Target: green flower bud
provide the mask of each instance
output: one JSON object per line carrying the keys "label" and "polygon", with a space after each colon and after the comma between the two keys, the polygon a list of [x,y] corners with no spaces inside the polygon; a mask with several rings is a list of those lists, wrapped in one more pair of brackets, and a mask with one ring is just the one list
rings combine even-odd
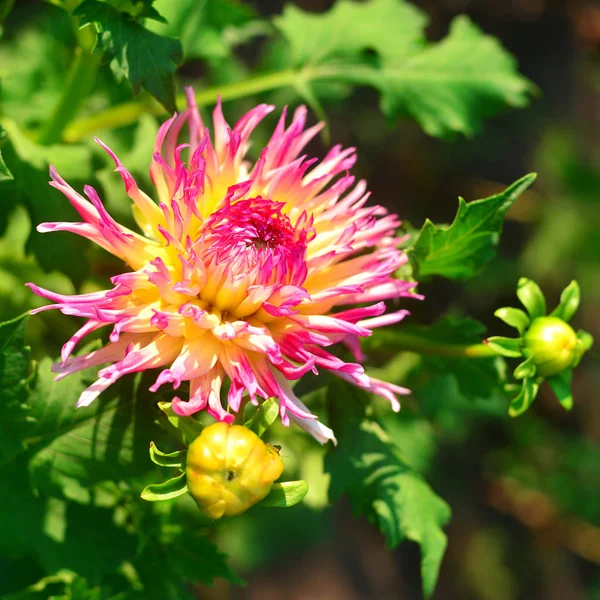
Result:
{"label": "green flower bud", "polygon": [[535,318],[523,338],[523,353],[527,358],[531,358],[536,366],[536,371],[538,375],[545,377],[556,375],[573,366],[580,357],[583,350],[575,332],[571,326],[560,318],[549,316]]}

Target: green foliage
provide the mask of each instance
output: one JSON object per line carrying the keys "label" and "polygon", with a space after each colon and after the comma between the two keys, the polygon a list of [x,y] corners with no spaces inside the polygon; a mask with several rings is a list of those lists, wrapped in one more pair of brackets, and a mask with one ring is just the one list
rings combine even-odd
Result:
{"label": "green foliage", "polygon": [[459,198],[459,207],[453,223],[448,226],[438,226],[429,220],[425,222],[413,246],[408,252],[418,277],[438,275],[453,279],[465,279],[474,275],[494,257],[506,212],[526,189],[532,184],[536,176],[531,174],[517,181],[501,193],[487,198],[466,203],[463,198]]}
{"label": "green foliage", "polygon": [[[77,221],[79,217],[63,194],[49,187],[48,165],[54,165],[63,177],[76,186],[78,182],[90,182],[93,177],[91,153],[88,148],[78,145],[60,145],[42,146],[30,140],[13,121],[5,121],[4,125],[9,135],[5,155],[7,163],[14,177],[12,181],[0,181],[0,213],[9,214],[17,203],[23,204],[27,209],[33,223],[61,221]],[[44,270],[49,271],[57,269],[70,276],[77,287],[89,272],[86,249],[90,245],[86,240],[61,232],[53,233],[52,237],[32,231],[27,243],[27,251],[33,253]],[[79,259],[73,260],[75,254]]]}
{"label": "green foliage", "polygon": [[[427,21],[424,14],[414,6],[400,0],[372,0],[363,3],[341,0],[325,16],[308,13],[289,4],[275,23],[289,43],[290,59],[293,65],[303,69],[299,77],[301,94],[312,79],[324,78],[371,86],[381,92],[381,109],[391,121],[407,114],[417,120],[428,134],[439,137],[459,133],[471,135],[480,128],[482,120],[506,106],[521,107],[527,103],[532,85],[517,73],[514,60],[495,39],[485,35],[464,16],[453,20],[448,36],[439,43],[427,43],[424,32]],[[366,51],[375,51],[377,61],[368,56]]]}
{"label": "green foliage", "polygon": [[156,7],[166,19],[166,24],[148,24],[151,30],[166,36],[179,38],[182,44],[185,60],[200,58],[219,64],[225,59],[231,58],[233,50],[236,46],[258,35],[267,33],[267,28],[250,6],[233,0],[182,0],[174,3],[169,0],[157,0]]}
{"label": "green foliage", "polygon": [[[12,174],[6,165],[2,156],[1,150],[0,153],[0,183],[5,181],[9,181],[14,179]],[[0,124],[0,144],[6,137],[6,132]]]}
{"label": "green foliage", "polygon": [[26,403],[31,376],[30,372],[29,357],[30,350],[25,344],[26,316],[21,316],[11,321],[0,324],[0,386],[3,408],[5,412],[0,425],[0,464],[22,450],[24,446],[23,435],[30,427],[31,418],[29,414],[29,408]]}
{"label": "green foliage", "polygon": [[418,543],[421,547],[421,570],[425,595],[430,596],[433,592],[447,541],[442,528],[450,519],[450,508],[431,489],[418,473],[412,469],[403,457],[400,450],[375,421],[367,416],[365,409],[368,402],[365,394],[342,384],[333,383],[329,386],[328,397],[330,420],[338,437],[338,446],[329,452],[325,461],[326,470],[331,474],[330,498],[334,500],[346,493],[355,513],[363,514],[383,532],[390,547],[396,546],[405,538]]}
{"label": "green foliage", "polygon": [[138,93],[142,87],[154,96],[171,112],[176,111],[174,73],[182,58],[182,47],[178,40],[160,36],[146,29],[127,14],[117,10],[108,4],[95,0],[85,0],[74,10],[74,15],[79,16],[81,27],[94,23],[98,31],[95,51],[103,51],[110,61],[111,68],[118,82],[127,77],[133,87],[134,93]]}
{"label": "green foliage", "polygon": [[[167,539],[169,552],[174,553],[164,574],[171,580],[172,592],[166,598],[178,599],[184,597],[180,580],[210,582],[216,576],[235,578],[214,546],[199,534],[174,536],[165,520],[164,529],[146,530],[141,526],[145,514],[138,498],[145,479],[155,471],[148,457],[148,435],[161,439],[165,436],[154,422],[155,418],[146,390],[150,382],[140,378],[115,384],[112,391],[88,408],[75,410],[75,402],[84,385],[85,376],[75,375],[66,380],[53,382],[49,359],[41,361],[34,379],[30,375],[28,348],[24,345],[25,317],[0,325],[0,366],[1,402],[4,412],[0,460],[5,475],[0,482],[0,496],[2,500],[0,553],[15,560],[32,555],[48,574],[67,568],[96,583],[104,580],[127,562],[137,565],[151,548]],[[87,591],[86,584],[59,578],[47,578],[20,593],[14,598],[43,598],[48,585],[63,582],[65,590]],[[137,587],[153,588],[155,575],[148,571],[149,583],[139,571]],[[201,567],[186,558],[188,541],[191,555],[204,562]],[[125,577],[116,587],[125,590],[131,586]],[[89,593],[94,597],[96,587],[90,586]],[[143,598],[157,597],[148,592]]]}

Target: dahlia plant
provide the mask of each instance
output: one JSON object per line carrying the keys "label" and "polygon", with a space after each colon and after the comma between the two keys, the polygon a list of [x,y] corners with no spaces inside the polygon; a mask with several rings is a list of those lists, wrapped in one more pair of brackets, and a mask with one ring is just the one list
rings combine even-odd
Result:
{"label": "dahlia plant", "polygon": [[[368,543],[348,511],[323,510],[344,495],[355,516],[364,515],[392,549],[407,538],[420,546],[422,584],[402,575],[404,596],[432,595],[445,554],[451,507],[437,494],[447,492],[458,505],[470,489],[487,491],[476,500],[518,516],[526,526],[555,532],[567,548],[595,561],[589,548],[573,542],[581,530],[593,536],[593,505],[582,486],[595,472],[575,470],[573,455],[600,463],[588,446],[559,437],[547,417],[545,381],[570,414],[569,436],[578,416],[585,415],[585,436],[593,438],[593,407],[585,403],[585,366],[594,338],[569,320],[591,329],[588,307],[575,316],[580,300],[579,284],[572,281],[549,316],[540,286],[521,277],[516,293],[527,311],[504,306],[494,314],[519,332],[518,339],[487,335],[485,325],[465,316],[469,309],[490,316],[505,296],[503,287],[525,263],[493,263],[507,213],[537,178],[531,173],[506,186],[461,172],[472,146],[462,144],[455,157],[423,139],[474,136],[498,109],[524,107],[536,89],[502,45],[463,15],[454,18],[443,40],[427,41],[427,14],[406,0],[337,0],[323,13],[307,12],[289,0],[284,5],[233,0],[52,0],[29,12],[27,4],[0,0],[0,283],[0,499],[0,598],[126,598],[130,600],[195,600],[218,578],[240,584],[226,557],[250,579],[255,568],[295,584],[298,547],[311,547],[308,556],[360,582],[360,597],[380,597],[400,585],[380,581],[379,573],[393,573],[399,555],[385,568],[384,544]],[[442,593],[451,598],[487,578],[473,577],[479,554],[501,565],[503,543],[488,545],[490,526],[480,530],[471,517],[492,512],[458,510],[454,530],[464,532],[460,548],[448,553]],[[490,189],[487,198],[460,202],[452,223],[414,225],[425,207],[448,202],[448,181]],[[526,266],[552,292],[579,257],[561,265],[547,244]],[[584,180],[586,204],[593,177],[552,147],[553,169],[565,162],[564,181]],[[366,104],[373,96],[348,93],[364,85],[380,96],[380,111],[390,124],[410,118],[418,128],[388,129]],[[557,185],[551,174],[517,217],[527,219]],[[355,173],[369,165],[375,199]],[[440,285],[439,278],[464,283],[490,267],[492,275],[464,285]],[[324,534],[343,532],[343,543],[321,545]],[[542,528],[532,524],[531,511],[547,516]],[[329,138],[354,142],[356,148],[329,144]],[[500,427],[507,447],[500,452],[495,442]],[[574,194],[557,189],[560,207]],[[477,147],[497,152],[493,137]],[[578,237],[594,229],[587,223],[575,229]],[[594,278],[578,269],[584,288]],[[528,508],[541,496],[542,512]]]}

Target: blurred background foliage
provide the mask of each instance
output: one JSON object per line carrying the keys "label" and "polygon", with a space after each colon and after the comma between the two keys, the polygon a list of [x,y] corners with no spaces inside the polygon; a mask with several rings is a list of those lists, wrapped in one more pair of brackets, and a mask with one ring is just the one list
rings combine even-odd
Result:
{"label": "blurred background foliage", "polygon": [[[497,37],[518,60],[520,72],[535,84],[531,106],[457,129],[415,115],[425,130],[450,140],[436,140],[410,119],[387,121],[378,108],[377,90],[350,86],[357,78],[260,90],[253,96],[236,98],[235,86],[224,111],[232,122],[259,99],[279,105],[309,102],[313,120],[327,115],[326,139],[314,142],[309,151],[322,157],[328,139],[360,149],[355,174],[367,179],[376,201],[399,213],[408,225],[419,227],[427,216],[440,223],[453,220],[459,194],[469,200],[495,194],[529,171],[539,172],[538,180],[509,211],[498,255],[484,271],[466,283],[435,278],[419,286],[427,301],[411,304],[410,327],[449,317],[448,327],[470,315],[498,335],[510,333],[492,314],[500,306],[514,304],[514,288],[520,275],[537,280],[552,305],[571,278],[579,281],[584,299],[575,323],[600,338],[600,7],[590,0],[423,0],[414,2],[429,15],[428,39],[441,40],[456,14],[467,14],[482,30]],[[17,536],[25,547],[41,527],[48,534],[34,551],[40,562],[0,556],[0,572],[13,574],[0,582],[0,598],[120,598],[122,580],[139,590],[137,578],[153,577],[154,597],[179,598],[160,569],[189,578],[187,549],[195,548],[195,561],[209,560],[187,590],[199,598],[287,599],[420,598],[419,549],[412,542],[387,551],[383,536],[365,520],[354,517],[347,499],[328,506],[329,476],[324,467],[324,451],[300,432],[275,429],[271,440],[282,442],[286,471],[311,483],[303,505],[284,511],[257,508],[210,531],[209,538],[195,536],[201,525],[190,501],[140,507],[135,491],[158,475],[135,465],[147,462],[147,440],[128,419],[128,409],[109,396],[97,407],[98,431],[85,418],[68,439],[59,436],[59,424],[79,418],[61,406],[74,403],[77,394],[43,381],[37,396],[46,406],[56,452],[25,456],[3,468],[2,480],[15,482],[10,494],[3,490],[1,537]],[[566,414],[544,387],[534,408],[520,419],[509,419],[497,363],[421,356],[383,345],[368,347],[374,372],[414,390],[398,415],[377,400],[370,416],[399,446],[406,461],[452,508],[447,550],[434,598],[469,600],[554,600],[600,598],[600,422],[598,353],[590,353],[574,379],[575,409]],[[145,107],[134,121],[115,129],[92,120],[107,108],[132,101],[130,84],[114,79],[122,65],[103,63],[78,116],[91,119],[84,134],[72,125],[64,131],[70,146],[41,146],[22,133],[42,130],[50,107],[57,106],[77,35],[66,12],[52,3],[18,0],[4,22],[0,44],[0,108],[11,142],[1,150],[15,178],[0,193],[0,322],[43,303],[22,285],[27,280],[62,293],[97,289],[117,269],[113,258],[67,234],[31,235],[38,221],[71,219],[70,207],[59,194],[47,191],[47,163],[51,160],[76,189],[87,183],[97,186],[116,220],[126,223],[132,218],[120,180],[90,137],[97,135],[114,150],[143,187],[149,188],[147,171],[158,123],[167,113],[144,90],[135,102]],[[193,83],[197,91],[239,82],[254,72],[285,68],[300,56],[290,56],[276,28],[283,1],[157,0],[153,6],[168,22],[146,21],[149,31],[181,39],[185,60],[177,69],[178,92],[182,83]],[[84,483],[68,466],[53,464],[62,452],[92,452],[85,444],[96,435],[118,436],[113,468],[130,469],[129,481],[110,487],[105,464],[88,455],[91,468]],[[78,328],[76,321],[51,311],[30,320],[27,337],[34,359],[57,355],[64,340]],[[21,505],[19,471],[27,468],[37,494]],[[235,579],[212,545],[230,555],[231,567],[250,584],[239,588],[223,578]],[[330,8],[329,0],[297,0],[297,6],[317,14]],[[467,343],[480,341],[485,329],[476,323],[459,329]],[[353,50],[351,41],[366,24],[348,21],[348,57]],[[122,0],[120,9],[134,14],[151,3]],[[97,532],[114,528],[111,547],[104,547]],[[515,91],[512,105],[524,105],[524,89]],[[114,573],[99,588],[98,571]],[[25,594],[17,591],[54,572]],[[383,104],[388,117],[395,115],[393,103]],[[393,55],[393,38],[380,41]],[[210,589],[208,572],[220,577]],[[42,506],[40,491],[52,500]],[[130,389],[114,393],[137,397]],[[95,558],[82,560],[84,550]]]}

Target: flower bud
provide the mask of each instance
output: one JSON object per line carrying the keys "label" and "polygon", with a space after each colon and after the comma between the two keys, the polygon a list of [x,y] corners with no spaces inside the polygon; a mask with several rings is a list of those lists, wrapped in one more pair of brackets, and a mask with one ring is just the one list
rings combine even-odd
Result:
{"label": "flower bud", "polygon": [[577,336],[575,332],[569,324],[556,317],[546,316],[534,319],[528,330],[523,337],[523,352],[526,357],[532,358],[538,375],[545,377],[553,376],[574,365],[581,353]]}
{"label": "flower bud", "polygon": [[201,434],[188,446],[186,474],[188,490],[202,512],[212,519],[241,514],[268,495],[275,480],[279,478],[283,470],[283,463],[276,449],[262,441],[255,433],[246,427],[219,422],[204,428]]}

